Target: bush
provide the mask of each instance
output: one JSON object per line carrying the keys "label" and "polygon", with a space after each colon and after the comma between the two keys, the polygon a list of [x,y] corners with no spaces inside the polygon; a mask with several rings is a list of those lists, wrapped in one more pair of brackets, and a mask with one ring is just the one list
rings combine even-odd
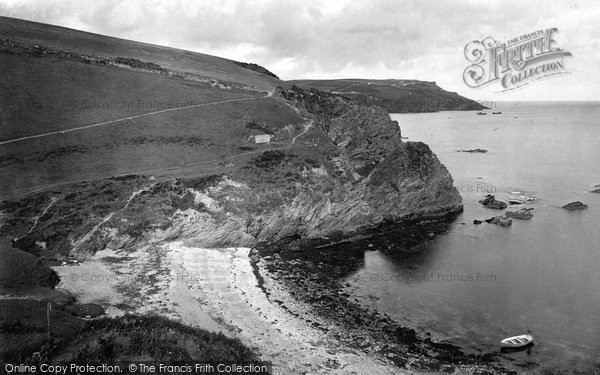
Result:
{"label": "bush", "polygon": [[280,165],[284,161],[286,156],[285,152],[278,150],[274,150],[272,151],[266,151],[261,154],[253,160],[253,163],[256,167],[264,169],[269,169]]}
{"label": "bush", "polygon": [[321,164],[320,161],[312,159],[308,157],[307,156],[304,160],[307,164],[314,168],[316,168],[320,167]]}
{"label": "bush", "polygon": [[279,79],[279,77],[265,68],[257,64],[253,63],[249,63],[234,61],[234,63],[247,69],[255,71],[260,73],[274,78]]}
{"label": "bush", "polygon": [[166,70],[159,65],[154,63],[148,62],[143,62],[139,60],[132,58],[117,57],[115,60],[115,63],[129,66],[135,69],[153,70],[162,72]]}
{"label": "bush", "polygon": [[209,187],[217,184],[223,180],[224,175],[209,175],[207,176],[198,177],[190,178],[178,178],[177,181],[186,187],[201,191]]}

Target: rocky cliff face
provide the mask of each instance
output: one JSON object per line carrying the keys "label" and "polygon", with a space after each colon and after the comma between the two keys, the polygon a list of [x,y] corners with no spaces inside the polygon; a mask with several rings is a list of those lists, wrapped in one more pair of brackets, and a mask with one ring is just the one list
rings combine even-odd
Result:
{"label": "rocky cliff face", "polygon": [[336,146],[340,156],[332,158],[340,165],[339,170],[309,171],[308,186],[316,187],[299,192],[291,202],[282,206],[275,215],[271,215],[266,225],[255,226],[257,240],[273,240],[286,233],[302,237],[320,237],[336,232],[348,234],[383,223],[421,217],[438,218],[460,211],[462,207],[461,197],[455,189],[451,175],[426,145],[419,142],[402,142],[398,125],[383,109],[376,107],[367,107],[333,95],[326,95],[315,90],[307,91],[297,89],[282,92],[283,97],[301,107],[316,117],[319,125]]}
{"label": "rocky cliff face", "polygon": [[[415,142],[402,142],[398,125],[382,108],[364,106],[342,97],[298,89],[281,91],[275,96],[285,104],[294,106],[312,125],[305,137],[320,138],[319,145],[305,145],[300,140],[280,149],[257,154],[242,167],[222,175],[155,182],[139,175],[84,184],[73,192],[48,192],[17,202],[6,202],[0,206],[5,218],[0,233],[17,239],[14,246],[38,254],[55,254],[84,256],[107,246],[125,248],[139,241],[184,240],[196,246],[252,246],[258,243],[268,243],[287,238],[315,238],[333,235],[350,235],[382,224],[410,219],[441,219],[462,210],[462,202],[451,176],[426,144]],[[33,212],[40,216],[32,223]]]}

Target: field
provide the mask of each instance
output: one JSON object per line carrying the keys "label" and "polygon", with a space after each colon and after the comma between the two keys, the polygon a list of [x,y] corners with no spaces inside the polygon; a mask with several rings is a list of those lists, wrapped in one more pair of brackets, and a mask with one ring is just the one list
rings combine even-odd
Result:
{"label": "field", "polygon": [[461,96],[454,92],[450,92],[442,89],[433,82],[410,80],[391,79],[383,80],[351,79],[335,79],[333,80],[297,80],[287,81],[286,85],[295,85],[304,89],[312,88],[356,99],[362,103],[370,105],[378,105],[391,112],[427,112],[443,110],[481,109],[476,102]]}
{"label": "field", "polygon": [[[206,83],[119,68],[112,66],[92,65],[49,57],[38,58],[0,53],[0,67],[12,74],[0,83],[2,99],[0,137],[0,197],[6,197],[47,185],[133,173],[159,174],[167,169],[176,174],[180,167],[214,162],[251,151],[255,153],[289,143],[294,135],[303,129],[304,120],[290,107],[260,93],[250,91],[218,89]],[[272,134],[272,144],[254,145],[253,136],[265,132]],[[37,135],[52,133],[42,137]]]}
{"label": "field", "polygon": [[19,40],[34,45],[39,45],[61,50],[66,50],[79,54],[135,58],[145,62],[152,62],[166,68],[182,72],[187,72],[210,77],[220,81],[241,83],[247,85],[260,87],[266,89],[278,85],[280,81],[245,68],[228,59],[172,48],[109,37],[56,26],[53,26],[6,17],[0,17],[0,37],[15,40]]}

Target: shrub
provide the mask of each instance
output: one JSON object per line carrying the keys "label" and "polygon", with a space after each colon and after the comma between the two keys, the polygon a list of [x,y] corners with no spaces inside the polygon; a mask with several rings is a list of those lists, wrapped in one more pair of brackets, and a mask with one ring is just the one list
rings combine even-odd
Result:
{"label": "shrub", "polygon": [[209,187],[217,184],[223,180],[224,175],[209,175],[205,176],[190,178],[178,178],[177,181],[186,187],[201,191]]}
{"label": "shrub", "polygon": [[253,159],[253,163],[256,167],[265,169],[269,169],[280,165],[284,160],[286,156],[285,152],[278,150],[272,150],[274,151],[269,150],[262,153],[257,158]]}
{"label": "shrub", "polygon": [[150,62],[143,62],[139,60],[132,58],[117,57],[115,60],[115,63],[129,66],[135,69],[154,70],[161,72],[165,70],[160,65]]}

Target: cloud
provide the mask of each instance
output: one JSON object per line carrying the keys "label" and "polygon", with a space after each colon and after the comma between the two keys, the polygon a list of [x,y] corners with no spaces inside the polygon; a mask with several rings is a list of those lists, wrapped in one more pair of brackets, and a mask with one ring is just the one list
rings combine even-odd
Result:
{"label": "cloud", "polygon": [[[600,16],[600,5],[593,1],[549,2],[541,0],[527,1],[400,1],[390,0],[317,2],[304,0],[282,1],[247,1],[239,0],[215,1],[164,1],[112,0],[100,2],[80,0],[45,1],[0,0],[0,14],[70,27],[103,34],[171,46],[261,64],[285,79],[340,77],[391,78],[412,78],[435,81],[445,88],[468,96],[497,95],[486,89],[474,91],[462,83],[462,71],[468,65],[462,54],[465,43],[489,36],[504,40],[541,28],[558,27],[560,44],[574,53],[575,57],[567,62],[567,67],[574,73],[567,77],[562,77],[554,90],[550,89],[553,79],[544,84],[544,90],[532,88],[511,94],[506,100],[579,98],[597,100],[600,96],[600,82],[593,70],[600,62],[597,20]],[[581,80],[588,80],[583,86]]]}

